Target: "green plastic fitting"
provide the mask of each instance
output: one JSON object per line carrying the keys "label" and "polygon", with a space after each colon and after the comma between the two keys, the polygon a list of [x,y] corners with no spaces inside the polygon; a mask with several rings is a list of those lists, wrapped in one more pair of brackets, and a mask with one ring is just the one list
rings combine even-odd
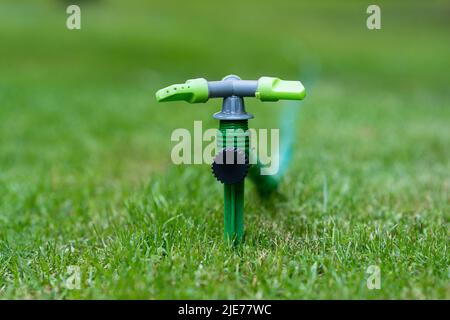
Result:
{"label": "green plastic fitting", "polygon": [[300,81],[287,81],[272,77],[261,77],[258,81],[258,85],[257,90],[255,93],[255,97],[262,101],[294,100],[301,100],[305,98],[306,92],[303,86]]}
{"label": "green plastic fitting", "polygon": [[186,101],[190,103],[202,103],[208,101],[209,97],[207,80],[203,78],[197,78],[188,80],[183,84],[175,84],[157,91],[156,98],[158,102],[175,101]]}

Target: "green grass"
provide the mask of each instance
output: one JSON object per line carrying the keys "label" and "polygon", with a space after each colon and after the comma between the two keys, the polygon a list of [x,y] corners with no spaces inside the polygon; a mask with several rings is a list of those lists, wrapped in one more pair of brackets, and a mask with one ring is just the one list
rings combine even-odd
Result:
{"label": "green grass", "polygon": [[[152,1],[146,4],[135,1],[125,5],[117,1],[99,1],[97,5],[82,5],[82,31],[65,30],[65,7],[54,1],[21,3],[3,0],[0,6],[0,259],[0,298],[144,298],[261,298],[288,299],[329,298],[449,298],[450,139],[449,78],[448,6],[443,2],[381,3],[383,30],[369,32],[365,27],[365,4],[357,2],[308,5],[292,1],[278,2],[276,10],[257,1],[229,3]],[[249,182],[246,189],[246,244],[235,250],[225,246],[222,237],[222,187],[215,181],[206,165],[175,166],[170,162],[171,130],[181,127],[192,129],[194,120],[204,120],[204,128],[218,126],[210,115],[218,109],[218,100],[199,105],[154,103],[154,92],[165,85],[200,76],[215,80],[231,72],[250,79],[264,74],[295,79],[311,63],[320,63],[321,72],[301,110],[293,163],[280,188],[280,193],[262,201]],[[249,123],[255,128],[277,128],[281,104],[263,104],[249,100],[246,107],[257,117]],[[65,288],[68,266],[80,266],[82,283],[79,291]],[[381,267],[381,290],[368,290],[366,270],[371,264]]]}

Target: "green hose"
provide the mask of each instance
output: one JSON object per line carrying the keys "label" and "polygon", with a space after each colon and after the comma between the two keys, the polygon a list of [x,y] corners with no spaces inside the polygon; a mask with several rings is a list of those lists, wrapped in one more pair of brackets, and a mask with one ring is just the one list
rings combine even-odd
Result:
{"label": "green hose", "polygon": [[276,190],[279,184],[280,180],[280,175],[261,175],[261,170],[263,166],[259,161],[250,167],[249,171],[248,176],[255,186],[260,196],[265,197],[269,196],[272,192]]}

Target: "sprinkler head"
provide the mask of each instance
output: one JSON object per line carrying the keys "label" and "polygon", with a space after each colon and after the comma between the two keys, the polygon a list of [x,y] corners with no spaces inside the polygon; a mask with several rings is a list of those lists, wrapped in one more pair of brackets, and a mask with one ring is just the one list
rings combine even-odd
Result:
{"label": "sprinkler head", "polygon": [[262,101],[295,100],[301,100],[305,98],[306,93],[304,88],[300,81],[287,81],[272,77],[262,77],[257,80],[242,80],[237,76],[233,75],[229,75],[219,81],[208,81],[203,78],[192,79],[188,80],[183,84],[175,84],[162,89],[156,92],[156,98],[158,102],[175,101],[185,101],[191,103],[203,103],[207,101],[211,98],[244,97],[254,97]]}

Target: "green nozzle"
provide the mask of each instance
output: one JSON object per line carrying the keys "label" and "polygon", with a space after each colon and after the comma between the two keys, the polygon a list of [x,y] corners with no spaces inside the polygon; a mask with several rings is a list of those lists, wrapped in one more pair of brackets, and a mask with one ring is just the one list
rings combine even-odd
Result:
{"label": "green nozzle", "polygon": [[188,80],[183,84],[175,84],[162,89],[156,92],[156,98],[158,102],[175,101],[186,101],[190,103],[206,102],[208,99],[208,85],[206,79],[200,78]]}
{"label": "green nozzle", "polygon": [[258,86],[256,91],[255,96],[262,101],[294,100],[301,100],[305,98],[306,94],[305,88],[303,86],[300,81],[286,81],[271,77],[261,77],[258,81]]}

